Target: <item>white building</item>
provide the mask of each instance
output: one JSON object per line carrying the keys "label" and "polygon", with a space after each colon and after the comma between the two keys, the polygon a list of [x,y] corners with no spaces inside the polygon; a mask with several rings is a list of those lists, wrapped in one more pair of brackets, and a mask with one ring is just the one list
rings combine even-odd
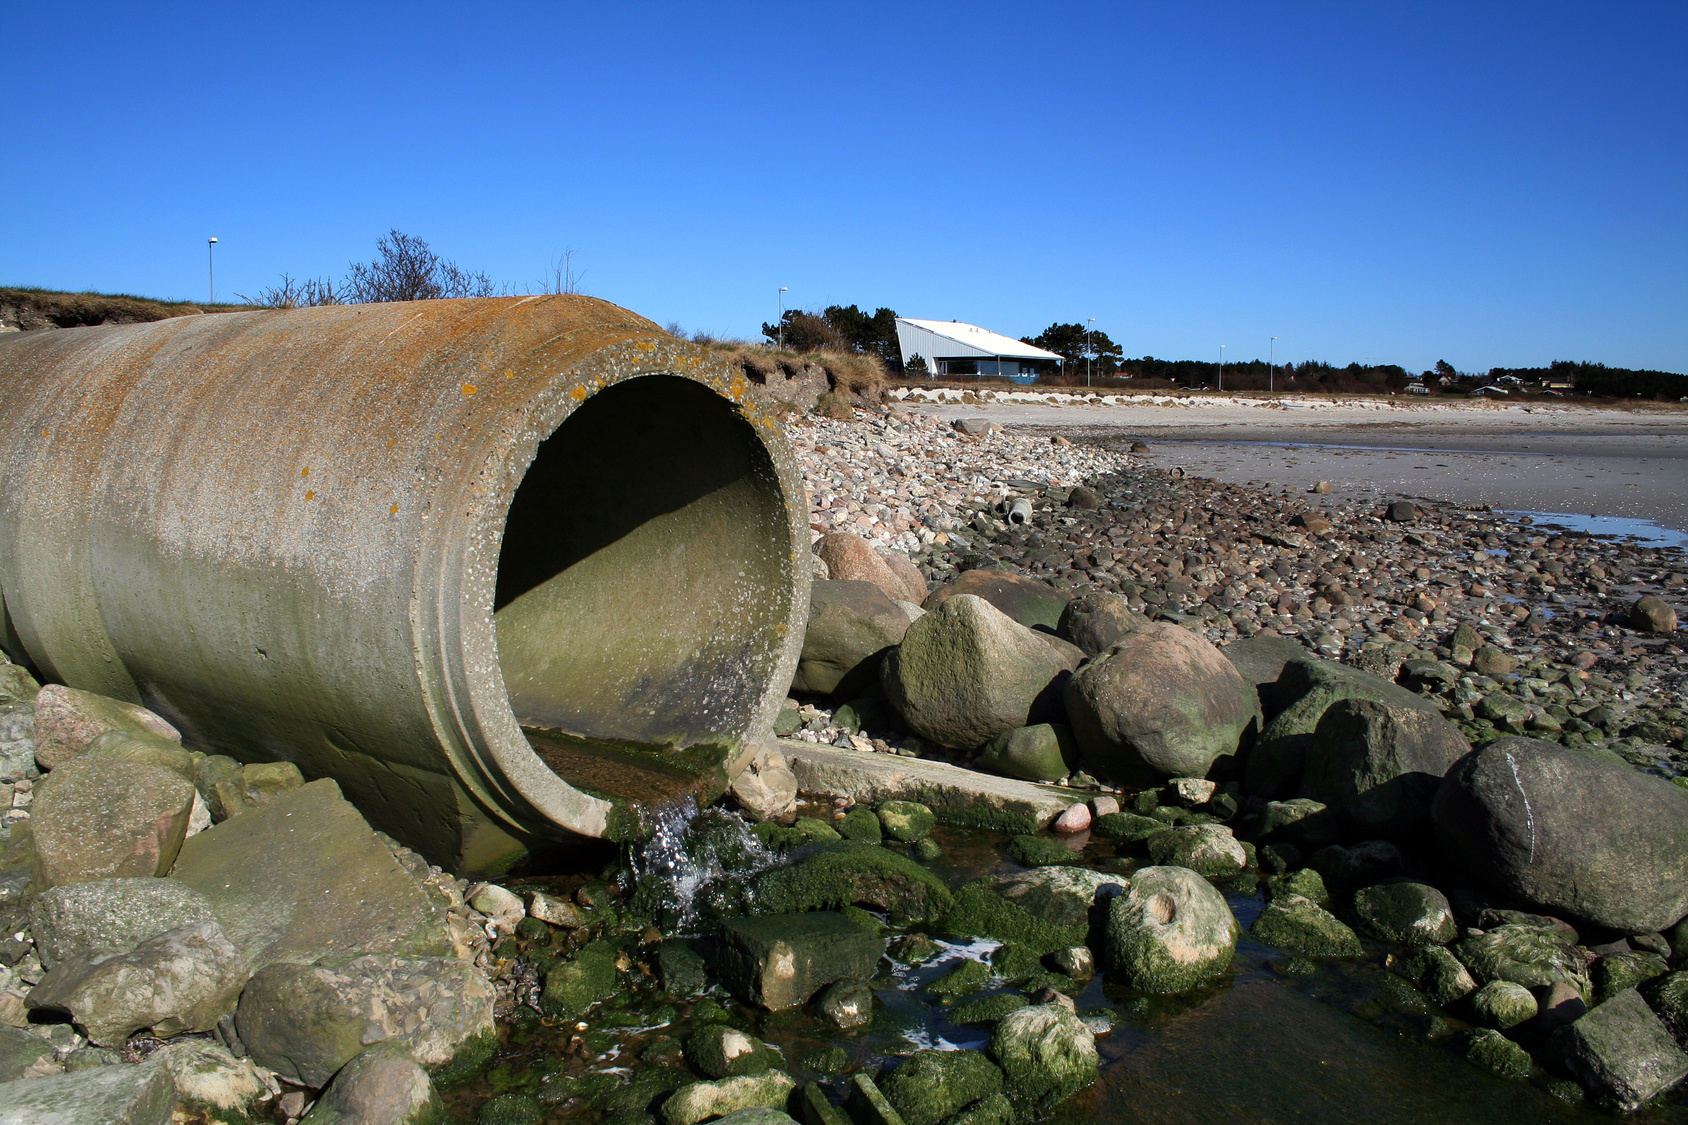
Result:
{"label": "white building", "polygon": [[897,318],[896,326],[901,357],[905,365],[917,355],[924,359],[928,371],[935,376],[956,375],[997,375],[1027,381],[1061,361],[1060,355],[970,324],[960,322]]}

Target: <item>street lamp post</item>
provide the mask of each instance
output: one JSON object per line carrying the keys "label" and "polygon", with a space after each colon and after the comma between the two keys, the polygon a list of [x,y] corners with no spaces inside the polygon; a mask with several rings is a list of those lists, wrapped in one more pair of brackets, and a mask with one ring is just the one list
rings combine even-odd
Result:
{"label": "street lamp post", "polygon": [[1091,365],[1094,354],[1093,329],[1095,318],[1088,318],[1087,323],[1087,388],[1091,386]]}
{"label": "street lamp post", "polygon": [[1269,350],[1269,393],[1273,390],[1274,386],[1275,366],[1275,343],[1277,336],[1270,337],[1271,343]]}
{"label": "street lamp post", "polygon": [[1220,345],[1220,360],[1218,376],[1218,388],[1219,392],[1223,392],[1223,370],[1224,364],[1223,353],[1225,349],[1225,345]]}
{"label": "street lamp post", "polygon": [[778,311],[776,323],[778,343],[779,348],[783,351],[783,296],[784,292],[788,291],[788,287],[779,287],[777,296],[778,304]]}
{"label": "street lamp post", "polygon": [[208,289],[209,297],[208,304],[215,304],[214,276],[214,247],[219,239],[213,236],[208,238]]}

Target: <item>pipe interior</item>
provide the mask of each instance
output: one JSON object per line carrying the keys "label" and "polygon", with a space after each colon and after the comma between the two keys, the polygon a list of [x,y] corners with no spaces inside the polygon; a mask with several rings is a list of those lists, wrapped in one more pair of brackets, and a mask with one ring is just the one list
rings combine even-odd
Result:
{"label": "pipe interior", "polygon": [[[733,743],[748,729],[768,689],[793,596],[788,523],[775,469],[756,432],[727,400],[695,381],[650,375],[611,386],[582,403],[540,447],[510,506],[501,546],[494,604],[499,661],[512,708],[521,724],[612,743],[662,747]],[[541,754],[553,770],[574,781],[552,755]]]}

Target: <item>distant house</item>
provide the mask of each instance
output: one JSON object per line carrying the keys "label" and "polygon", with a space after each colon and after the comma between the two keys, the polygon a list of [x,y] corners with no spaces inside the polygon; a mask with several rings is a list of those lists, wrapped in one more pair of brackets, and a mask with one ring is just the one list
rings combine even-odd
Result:
{"label": "distant house", "polygon": [[1486,385],[1475,388],[1468,393],[1468,397],[1485,397],[1491,395],[1508,395],[1509,391],[1505,388],[1492,385]]}
{"label": "distant house", "polygon": [[1408,394],[1427,395],[1431,392],[1422,381],[1410,381],[1405,388]]}
{"label": "distant house", "polygon": [[929,372],[935,376],[993,375],[1028,382],[1060,363],[1062,356],[974,325],[961,322],[897,318],[896,327],[901,357],[905,364],[918,355],[923,359]]}

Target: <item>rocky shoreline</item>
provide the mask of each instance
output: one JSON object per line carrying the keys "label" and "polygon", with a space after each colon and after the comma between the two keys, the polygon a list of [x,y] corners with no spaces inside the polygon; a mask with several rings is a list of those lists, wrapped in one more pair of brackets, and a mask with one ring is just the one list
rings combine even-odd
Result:
{"label": "rocky shoreline", "polygon": [[[967,419],[951,425],[893,408],[787,420],[810,496],[816,582],[802,659],[778,736],[733,789],[736,808],[653,810],[652,839],[604,866],[470,884],[371,829],[330,780],[185,749],[175,728],[144,709],[35,680],[20,666],[0,663],[0,921],[0,1121],[588,1122],[622,1125],[977,1125],[1097,1115],[1116,1029],[1152,1025],[1166,998],[1218,989],[1246,957],[1288,980],[1368,966],[1375,1010],[1418,1042],[1551,1098],[1630,1110],[1662,1100],[1688,1071],[1688,652],[1677,618],[1688,594],[1685,554],[1606,541],[1450,506],[1346,504],[1340,490],[1288,497],[1164,472],[1110,451]],[[931,763],[925,799],[818,789],[813,755],[870,768]],[[976,789],[930,780],[957,766],[993,776]]]}

